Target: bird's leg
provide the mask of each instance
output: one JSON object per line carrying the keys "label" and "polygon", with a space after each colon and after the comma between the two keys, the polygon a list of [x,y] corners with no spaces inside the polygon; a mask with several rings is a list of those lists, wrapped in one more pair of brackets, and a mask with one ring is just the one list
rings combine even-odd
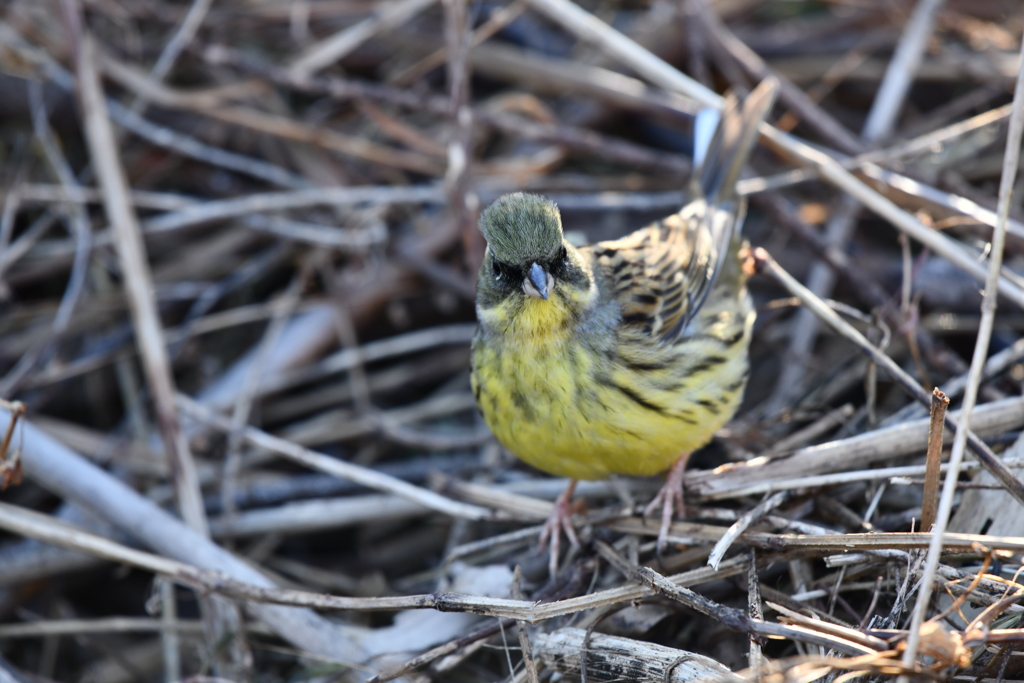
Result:
{"label": "bird's leg", "polygon": [[669,470],[665,483],[653,500],[644,510],[643,517],[647,518],[660,504],[661,508],[661,523],[657,543],[657,554],[661,554],[667,538],[669,527],[674,516],[674,513],[683,514],[685,510],[683,491],[684,472],[691,452],[681,454]]}
{"label": "bird's leg", "polygon": [[545,548],[549,539],[551,543],[549,569],[551,579],[556,578],[561,542],[561,535],[563,531],[574,548],[579,548],[580,544],[572,524],[572,497],[578,481],[573,479],[557,499],[553,511],[543,526],[539,541],[541,549]]}

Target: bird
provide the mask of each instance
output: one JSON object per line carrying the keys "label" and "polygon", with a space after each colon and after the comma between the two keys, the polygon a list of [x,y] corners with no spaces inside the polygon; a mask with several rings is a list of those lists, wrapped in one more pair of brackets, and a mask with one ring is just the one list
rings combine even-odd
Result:
{"label": "bird", "polygon": [[471,386],[480,412],[494,436],[519,459],[546,473],[571,479],[540,534],[541,547],[551,540],[549,571],[556,576],[561,532],[576,546],[580,545],[571,522],[571,500],[578,480],[597,480],[613,475],[649,476],[668,471],[665,485],[644,511],[644,518],[662,508],[657,548],[662,550],[675,512],[683,512],[683,472],[690,454],[707,443],[738,409],[749,373],[749,348],[755,312],[746,284],[750,269],[749,248],[739,235],[747,205],[735,185],[758,138],[758,128],[774,105],[779,83],[769,77],[743,99],[728,93],[715,132],[690,177],[689,202],[681,210],[621,238],[576,248],[565,239],[557,204],[537,194],[517,193],[503,195],[481,213],[479,226],[487,243],[475,290],[478,324],[471,350]]}

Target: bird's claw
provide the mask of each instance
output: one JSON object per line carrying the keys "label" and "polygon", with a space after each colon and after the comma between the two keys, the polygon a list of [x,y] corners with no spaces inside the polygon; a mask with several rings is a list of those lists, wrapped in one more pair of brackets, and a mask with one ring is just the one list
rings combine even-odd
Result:
{"label": "bird's claw", "polygon": [[575,480],[557,499],[551,514],[544,524],[539,539],[539,545],[542,551],[550,540],[549,571],[552,580],[557,574],[558,564],[561,548],[561,537],[563,532],[574,549],[580,548],[580,543],[572,523],[573,506],[571,500],[575,486]]}
{"label": "bird's claw", "polygon": [[676,514],[685,514],[685,505],[683,491],[684,473],[689,456],[688,452],[679,457],[669,471],[665,483],[654,498],[645,508],[643,514],[644,519],[650,517],[654,511],[661,507],[661,516],[659,532],[656,545],[656,553],[660,556],[667,541],[669,529],[672,521]]}

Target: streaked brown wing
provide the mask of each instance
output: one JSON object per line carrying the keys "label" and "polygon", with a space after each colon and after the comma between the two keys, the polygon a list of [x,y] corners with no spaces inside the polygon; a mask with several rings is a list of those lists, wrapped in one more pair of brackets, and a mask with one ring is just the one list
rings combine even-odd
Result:
{"label": "streaked brown wing", "polygon": [[[674,341],[696,311],[712,283],[717,257],[711,227],[704,218],[705,206],[703,202],[694,202],[682,211],[618,240],[597,243],[587,248],[593,255],[595,272],[621,307],[624,324],[641,328],[658,341]],[[718,210],[716,218],[729,220],[729,216]]]}
{"label": "streaked brown wing", "polygon": [[710,292],[727,252],[735,249],[734,235],[745,214],[745,201],[736,195],[735,185],[757,139],[759,126],[772,107],[778,90],[778,81],[768,77],[741,103],[734,94],[726,98],[720,120],[701,168],[695,170],[692,195],[696,198],[678,213],[616,241],[598,243],[591,247],[597,273],[621,307],[625,324],[638,326],[657,340],[671,342],[679,338]]}

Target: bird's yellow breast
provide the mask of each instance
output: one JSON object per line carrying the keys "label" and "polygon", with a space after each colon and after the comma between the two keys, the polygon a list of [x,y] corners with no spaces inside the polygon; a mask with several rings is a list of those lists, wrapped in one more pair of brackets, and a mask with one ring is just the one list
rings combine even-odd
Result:
{"label": "bird's yellow breast", "polygon": [[496,437],[520,459],[550,474],[580,479],[600,479],[612,473],[648,475],[664,471],[681,455],[703,445],[735,411],[745,384],[750,325],[754,319],[748,305],[741,310],[721,311],[722,338],[706,335],[671,345],[659,345],[616,324],[605,329],[583,326],[579,321],[580,301],[569,300],[557,292],[550,299],[507,302],[479,311],[482,327],[473,347],[473,388],[483,416]]}

